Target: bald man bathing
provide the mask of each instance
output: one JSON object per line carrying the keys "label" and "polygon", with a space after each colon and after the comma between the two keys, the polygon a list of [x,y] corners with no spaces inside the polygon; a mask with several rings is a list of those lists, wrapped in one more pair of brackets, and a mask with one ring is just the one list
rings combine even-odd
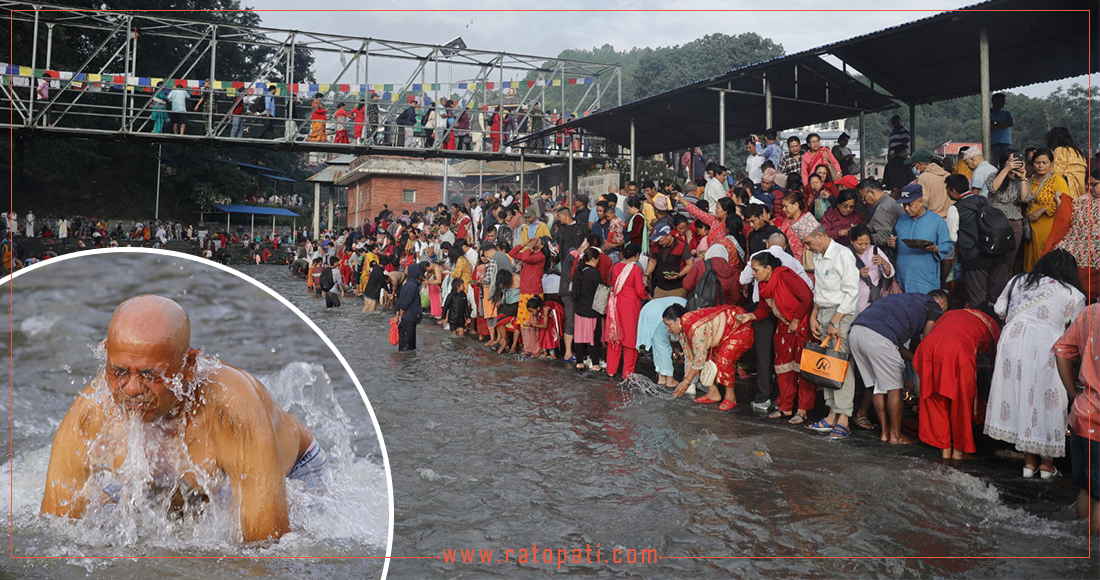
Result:
{"label": "bald man bathing", "polygon": [[[145,431],[164,435],[158,445],[145,445],[153,474],[155,485],[170,491],[174,509],[182,507],[184,497],[206,501],[215,490],[203,489],[203,482],[229,482],[244,542],[276,539],[289,531],[286,484],[288,476],[323,491],[324,454],[306,427],[282,410],[265,387],[250,374],[229,365],[200,358],[200,351],[190,347],[190,321],[184,309],[168,298],[146,295],[124,301],[114,312],[107,331],[105,376],[99,377],[79,395],[60,424],[53,443],[41,513],[80,519],[85,512],[120,501],[118,484],[101,485],[100,480],[118,475],[127,457],[127,422],[132,430],[137,420],[157,428]],[[90,478],[98,483],[87,490]]]}

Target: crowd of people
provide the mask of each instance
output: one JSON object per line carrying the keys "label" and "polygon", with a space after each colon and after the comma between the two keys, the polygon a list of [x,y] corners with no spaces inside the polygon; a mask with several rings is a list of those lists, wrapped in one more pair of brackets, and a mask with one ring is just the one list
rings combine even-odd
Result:
{"label": "crowd of people", "polygon": [[[298,139],[315,142],[456,150],[511,152],[508,142],[574,120],[574,114],[542,109],[541,104],[466,104],[450,99],[412,98],[400,104],[382,101],[378,93],[371,92],[363,99],[350,94],[287,95],[276,85],[270,85],[259,94],[253,96],[245,89],[213,90],[209,89],[165,88],[150,96],[149,117],[154,133],[186,134],[188,123],[199,126],[202,132],[218,132],[224,122],[229,138]],[[534,153],[559,154],[571,147],[580,155],[592,155],[605,145],[580,130],[546,137],[519,145]]]}
{"label": "crowd of people", "polygon": [[[992,161],[975,149],[964,151],[955,166],[899,140],[893,151],[908,169],[909,180],[895,188],[847,174],[852,168],[811,134],[804,149],[795,137],[783,148],[773,130],[746,143],[759,162],[757,180],[749,167],[735,180],[726,167],[711,163],[687,194],[674,181],[627,183],[596,200],[502,191],[495,196],[398,215],[386,209],[372,222],[346,231],[318,247],[300,245],[293,269],[334,307],[341,296],[362,295],[365,310],[393,309],[398,350],[416,349],[417,325],[426,317],[461,337],[468,333],[498,351],[558,360],[579,370],[626,378],[636,373],[640,349],[652,352],[656,383],[725,412],[736,407],[735,380],[748,380],[753,411],[842,440],[854,429],[875,430],[884,443],[914,443],[901,425],[907,396],[919,401],[919,438],[949,459],[965,459],[977,451],[974,427],[1023,453],[1023,477],[1057,477],[1054,460],[1067,454],[1066,428],[1071,427],[1074,479],[1083,489],[1096,475],[1100,439],[1087,421],[1100,407],[1100,355],[1091,344],[1100,323],[1100,254],[1092,227],[1100,212],[1100,163],[1091,168],[1065,128],[1053,128],[1044,145],[1029,153],[1008,148]],[[803,354],[811,349],[850,363],[831,383],[807,369]],[[826,416],[810,418],[819,391],[824,391]]]}

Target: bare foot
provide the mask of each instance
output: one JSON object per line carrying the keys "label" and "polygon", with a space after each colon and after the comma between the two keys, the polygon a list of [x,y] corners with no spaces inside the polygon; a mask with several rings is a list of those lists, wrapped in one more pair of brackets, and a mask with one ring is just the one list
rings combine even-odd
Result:
{"label": "bare foot", "polygon": [[889,442],[890,440],[888,434],[884,429],[881,434],[880,439],[883,442]]}
{"label": "bare foot", "polygon": [[913,444],[916,442],[911,438],[906,435],[902,434],[896,437],[892,437],[889,439],[889,443],[899,445],[908,445]]}
{"label": "bare foot", "polygon": [[974,459],[974,455],[962,451],[957,449],[952,449],[952,459],[957,460],[969,460]]}
{"label": "bare foot", "polygon": [[947,459],[951,459],[952,457],[952,450],[948,448],[944,448],[946,449],[942,449],[941,458],[946,460]]}

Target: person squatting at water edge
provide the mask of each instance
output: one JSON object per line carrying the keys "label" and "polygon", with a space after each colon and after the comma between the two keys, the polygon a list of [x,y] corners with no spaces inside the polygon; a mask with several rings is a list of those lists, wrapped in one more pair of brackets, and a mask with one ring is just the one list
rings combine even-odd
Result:
{"label": "person squatting at water edge", "polygon": [[152,470],[153,491],[169,511],[185,513],[231,493],[243,542],[275,540],[290,531],[287,502],[287,478],[299,480],[314,494],[324,494],[326,455],[303,424],[280,408],[266,388],[254,376],[192,348],[190,322],[186,311],[173,300],[145,294],[120,303],[111,318],[105,342],[105,361],[93,383],[81,392],[62,420],[52,444],[41,513],[78,519],[101,510],[112,510],[125,501],[128,466],[145,454]]}
{"label": "person squatting at water edge", "polygon": [[[1088,225],[1100,218],[1100,167],[1063,170],[1056,179],[1089,186],[1059,202],[1037,260],[1028,269],[1018,202],[1030,200],[1027,179],[1013,149],[997,161],[1003,169],[982,168],[971,180],[933,168],[952,164],[919,150],[907,162],[922,172],[887,188],[878,179],[835,176],[821,164],[806,185],[797,160],[761,172],[760,196],[718,164],[708,165],[703,200],[687,198],[674,181],[626,183],[597,199],[544,192],[538,198],[504,188],[466,201],[398,214],[385,208],[376,218],[330,239],[328,253],[363,252],[369,268],[350,268],[348,279],[369,286],[368,305],[375,304],[388,275],[399,302],[400,350],[414,349],[417,321],[427,309],[440,325],[465,324],[469,333],[497,350],[549,356],[576,370],[630,378],[641,350],[653,361],[655,383],[717,410],[734,410],[736,379],[746,380],[753,412],[845,441],[855,430],[873,431],[884,444],[927,443],[949,461],[969,459],[979,448],[1012,447],[1023,456],[1023,477],[1046,481],[1058,475],[1054,460],[1070,455],[1082,489],[1096,472],[1094,433],[1064,412],[1072,399],[1078,419],[1096,408],[1095,358],[1057,342],[1068,324],[1100,294],[1100,251]],[[830,389],[815,384],[803,351],[830,347],[849,363]],[[1062,388],[1055,357],[1080,358],[1088,398]],[[467,316],[443,317],[448,293],[469,292]],[[972,154],[962,160],[977,167],[985,162]],[[1067,446],[1067,426],[1078,436]]]}

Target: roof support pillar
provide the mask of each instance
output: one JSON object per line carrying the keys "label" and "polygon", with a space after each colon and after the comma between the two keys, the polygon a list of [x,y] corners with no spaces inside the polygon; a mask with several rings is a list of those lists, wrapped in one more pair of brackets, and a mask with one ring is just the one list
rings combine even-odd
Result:
{"label": "roof support pillar", "polygon": [[992,163],[997,164],[999,160],[988,158],[991,154],[991,129],[990,112],[991,102],[989,48],[987,27],[981,27],[979,36],[980,52],[980,74],[981,106],[982,138],[982,154]]}
{"label": "roof support pillar", "polygon": [[911,102],[909,105],[909,120],[910,142],[909,150],[912,154],[916,149],[916,127],[915,123],[916,113],[916,104]]}
{"label": "roof support pillar", "polygon": [[772,83],[765,73],[764,85],[765,107],[765,129],[774,129],[773,115]]}
{"label": "roof support pillar", "polygon": [[719,164],[725,166],[726,135],[726,120],[725,116],[726,106],[726,91],[719,91],[719,125],[718,129],[719,153]]}
{"label": "roof support pillar", "polygon": [[318,240],[320,232],[320,205],[321,201],[320,188],[321,187],[319,182],[315,182],[314,187],[313,221],[313,240]]}
{"label": "roof support pillar", "polygon": [[251,226],[249,243],[251,243],[255,238],[255,214],[253,214],[249,217],[251,217]]}
{"label": "roof support pillar", "polygon": [[525,171],[525,158],[524,152],[525,148],[520,148],[520,189],[521,195],[525,190],[526,180]]}
{"label": "roof support pillar", "polygon": [[330,186],[330,191],[329,202],[327,210],[327,229],[331,234],[334,230],[334,208],[337,196],[337,190],[334,184]]}
{"label": "roof support pillar", "polygon": [[574,177],[573,154],[573,149],[571,146],[567,149],[568,169],[568,180],[566,186],[568,194],[568,203],[572,206],[574,195],[574,189],[573,185]]}
{"label": "roof support pillar", "polygon": [[860,157],[860,177],[861,181],[866,179],[866,152],[865,127],[865,112],[860,110],[858,122]]}
{"label": "roof support pillar", "polygon": [[[636,156],[635,152],[636,144],[636,130],[634,117],[631,117],[630,122],[630,171],[631,181],[636,181]],[[570,161],[572,158],[572,147],[570,143]]]}

